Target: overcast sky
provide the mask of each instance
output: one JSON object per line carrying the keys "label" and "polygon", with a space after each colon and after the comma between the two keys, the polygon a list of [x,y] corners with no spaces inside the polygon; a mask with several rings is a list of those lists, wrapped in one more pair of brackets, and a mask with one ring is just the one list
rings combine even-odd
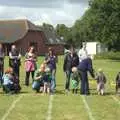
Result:
{"label": "overcast sky", "polygon": [[51,24],[55,26],[57,24],[63,24],[61,23],[68,25],[66,26],[71,26],[74,24],[75,20],[79,18],[83,15],[85,11],[88,7],[88,0],[0,0],[0,19],[28,19],[34,23],[37,24],[42,24],[43,22]]}

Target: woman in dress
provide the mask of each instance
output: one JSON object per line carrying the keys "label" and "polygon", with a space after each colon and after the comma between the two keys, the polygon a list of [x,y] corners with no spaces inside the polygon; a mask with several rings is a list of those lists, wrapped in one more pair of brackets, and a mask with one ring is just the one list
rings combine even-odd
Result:
{"label": "woman in dress", "polygon": [[30,74],[31,72],[32,80],[34,80],[34,75],[36,68],[37,70],[36,61],[36,56],[37,58],[34,47],[30,47],[28,50],[28,51],[25,56],[25,68],[26,72],[25,83],[26,86],[29,86],[29,80]]}

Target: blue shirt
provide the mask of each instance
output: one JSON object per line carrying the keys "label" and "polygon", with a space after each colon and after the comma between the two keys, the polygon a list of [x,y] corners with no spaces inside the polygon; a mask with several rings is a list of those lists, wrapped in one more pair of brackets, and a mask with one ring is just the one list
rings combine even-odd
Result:
{"label": "blue shirt", "polygon": [[50,69],[51,70],[56,69],[56,58],[57,60],[56,56],[48,56],[44,59],[46,60],[50,59],[49,60],[47,64]]}
{"label": "blue shirt", "polygon": [[13,84],[13,83],[10,79],[9,74],[4,74],[3,77],[3,85]]}

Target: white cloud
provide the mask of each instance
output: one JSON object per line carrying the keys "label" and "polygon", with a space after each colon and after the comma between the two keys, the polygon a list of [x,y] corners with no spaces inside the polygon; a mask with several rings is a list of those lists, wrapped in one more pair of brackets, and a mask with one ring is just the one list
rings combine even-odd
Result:
{"label": "white cloud", "polygon": [[[13,7],[11,2],[11,5],[4,6],[0,5],[0,18],[3,19],[28,19],[32,22],[36,24],[42,24],[43,22],[51,24],[55,26],[57,24],[66,24],[68,26],[72,26],[76,19],[80,18],[88,7],[88,4],[86,4],[80,3],[84,1],[82,0],[79,4],[77,0],[74,3],[74,4],[69,0],[64,0],[60,3],[63,5],[59,5],[62,7],[56,7],[56,9],[54,5],[53,9],[52,7],[49,7],[50,3],[51,2],[47,2],[49,0],[43,0],[46,1],[46,2],[42,2],[43,7],[35,7],[36,3],[33,4],[35,5],[31,7],[27,7],[26,4],[22,6],[22,4],[24,4],[23,0],[21,0],[21,5],[20,3],[19,8],[17,2],[19,1],[17,0],[16,0],[15,4],[16,2],[17,5],[14,4]],[[59,4],[61,0],[57,0],[58,1],[54,3],[55,6],[58,2]],[[28,3],[32,5],[33,2],[31,3],[32,2]],[[3,2],[1,3],[0,1],[0,4],[3,4]],[[15,0],[12,0],[12,2],[15,1]],[[37,1],[38,3],[38,0],[34,0]],[[46,6],[44,6],[45,4],[46,3]],[[56,1],[55,0],[51,0],[54,1]],[[3,0],[6,1],[8,0]],[[39,4],[40,6],[40,1]],[[77,5],[76,3],[77,1]],[[47,6],[48,4],[48,8]]]}

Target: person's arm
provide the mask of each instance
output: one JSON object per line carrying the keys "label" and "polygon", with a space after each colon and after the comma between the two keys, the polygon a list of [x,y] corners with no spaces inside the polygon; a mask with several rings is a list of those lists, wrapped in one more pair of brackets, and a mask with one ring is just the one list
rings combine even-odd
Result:
{"label": "person's arm", "polygon": [[115,81],[116,79],[116,83],[117,82],[119,78],[119,74],[117,74]]}
{"label": "person's arm", "polygon": [[21,54],[19,52],[18,59],[22,58],[21,57]]}
{"label": "person's arm", "polygon": [[17,56],[12,56],[12,55],[11,51],[9,54],[9,58],[11,59],[15,59],[19,57]]}
{"label": "person's arm", "polygon": [[2,54],[1,53],[0,58],[3,58],[4,60],[5,55],[3,51]]}
{"label": "person's arm", "polygon": [[66,67],[67,59],[67,54],[64,59],[63,68],[64,73],[66,71]]}
{"label": "person's arm", "polygon": [[107,80],[105,74],[104,77],[104,82],[106,85]]}
{"label": "person's arm", "polygon": [[25,61],[32,60],[32,58],[29,58],[28,53],[26,53],[25,56]]}
{"label": "person's arm", "polygon": [[9,57],[10,59],[14,59],[14,55],[13,57],[11,52],[9,52]]}
{"label": "person's arm", "polygon": [[56,54],[55,59],[56,59],[56,63],[58,63],[58,56]]}
{"label": "person's arm", "polygon": [[79,63],[79,57],[76,53],[77,57],[76,59],[78,60],[76,60],[77,64],[78,67]]}
{"label": "person's arm", "polygon": [[47,55],[46,53],[45,58],[46,63],[48,63],[50,60],[48,53]]}
{"label": "person's arm", "polygon": [[34,80],[40,80],[42,77],[42,75],[39,75],[39,72],[36,72]]}
{"label": "person's arm", "polygon": [[89,57],[88,62],[88,70],[92,77],[95,78],[93,67],[92,62],[92,61]]}

